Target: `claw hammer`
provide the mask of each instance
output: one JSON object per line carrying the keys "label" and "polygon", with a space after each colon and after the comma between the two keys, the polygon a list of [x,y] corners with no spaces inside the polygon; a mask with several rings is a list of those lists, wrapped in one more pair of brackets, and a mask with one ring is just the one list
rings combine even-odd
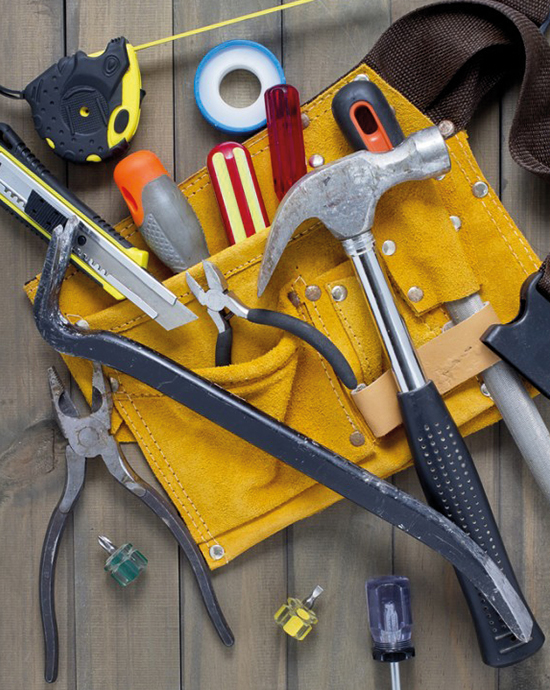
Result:
{"label": "claw hammer", "polygon": [[[546,499],[550,502],[550,432],[518,373],[506,362],[500,361],[482,372],[483,381],[505,424]],[[351,146],[356,150],[368,150],[372,152],[387,151],[400,144],[405,138],[394,112],[381,90],[370,80],[358,79],[342,87],[333,99],[332,108],[334,118]],[[445,307],[455,325],[472,316],[483,308],[484,304],[478,292],[463,298],[446,303]]]}
{"label": "claw hammer", "polygon": [[[260,269],[258,295],[263,293],[295,229],[306,220],[316,217],[341,242],[355,269],[387,353],[399,389],[398,398],[405,430],[418,476],[429,504],[461,527],[490,555],[520,591],[482,484],[466,444],[434,384],[426,379],[376,253],[372,229],[377,202],[384,192],[400,183],[437,177],[451,170],[447,145],[437,127],[431,127],[415,133],[391,150],[383,153],[357,152],[313,171],[298,181],[286,194],[274,218]],[[484,662],[494,667],[511,665],[534,654],[544,642],[544,635],[535,622],[529,642],[514,638],[496,612],[470,583],[457,573],[475,625]]]}

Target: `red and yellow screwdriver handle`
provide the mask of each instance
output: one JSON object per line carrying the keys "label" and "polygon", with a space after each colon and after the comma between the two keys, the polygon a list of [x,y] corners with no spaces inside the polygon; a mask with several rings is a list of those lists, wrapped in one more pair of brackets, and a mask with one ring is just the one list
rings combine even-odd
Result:
{"label": "red and yellow screwdriver handle", "polygon": [[225,142],[211,149],[207,159],[207,168],[211,179],[230,244],[235,244],[269,226],[269,220],[258,183],[250,153],[244,146],[235,142]]}

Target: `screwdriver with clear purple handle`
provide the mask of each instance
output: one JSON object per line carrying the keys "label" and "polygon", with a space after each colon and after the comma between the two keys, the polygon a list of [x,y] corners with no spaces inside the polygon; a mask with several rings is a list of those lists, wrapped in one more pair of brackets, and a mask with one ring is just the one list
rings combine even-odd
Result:
{"label": "screwdriver with clear purple handle", "polygon": [[412,616],[410,600],[410,584],[408,578],[401,576],[386,576],[366,581],[366,592],[370,629],[373,642],[373,658],[378,661],[389,663],[391,672],[392,690],[401,690],[399,662],[412,658],[416,654],[411,642],[412,632]]}

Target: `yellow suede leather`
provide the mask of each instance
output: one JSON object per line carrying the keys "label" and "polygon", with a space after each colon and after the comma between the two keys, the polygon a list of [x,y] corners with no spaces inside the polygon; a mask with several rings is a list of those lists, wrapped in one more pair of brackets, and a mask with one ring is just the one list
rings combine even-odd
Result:
{"label": "yellow suede leather", "polygon": [[[107,328],[158,350],[383,478],[409,465],[410,455],[401,427],[376,440],[349,396],[325,361],[307,345],[279,331],[234,318],[233,365],[214,369],[215,326],[189,292],[183,275],[169,277],[165,284],[201,318],[173,332],[166,332],[127,301],[115,304],[103,290],[71,268],[62,289],[61,306],[73,319],[85,318],[93,328]],[[337,495],[128,376],[108,372],[121,383],[114,396],[115,408],[113,423],[119,441],[137,440],[152,468],[186,522],[212,568],[216,568],[277,531],[336,502]],[[442,304],[480,291],[483,299],[490,302],[503,322],[516,314],[520,286],[526,276],[537,269],[539,261],[493,192],[480,200],[471,193],[472,184],[483,177],[468,146],[466,134],[460,133],[449,140],[453,169],[444,180],[405,184],[386,193],[377,207],[374,231],[379,246],[386,238],[396,242],[397,252],[384,259],[400,308],[417,347],[437,336],[449,318]],[[204,169],[180,185],[203,226],[211,254],[236,293],[247,305],[274,308],[307,320],[332,338],[347,356],[360,382],[372,383],[388,366],[362,295],[339,243],[315,221],[301,227],[287,247],[264,298],[256,298],[256,283],[267,230],[232,248],[227,243],[209,177]],[[331,101],[338,88],[363,71],[382,88],[395,108],[406,134],[430,125],[428,119],[366,67],[359,67],[302,108],[311,120],[304,132],[307,157],[318,152],[329,162],[351,152],[331,115]],[[499,419],[491,400],[481,393],[478,380],[470,380],[444,396],[463,434],[469,434]],[[270,218],[278,205],[273,189],[267,135],[263,130],[248,142]],[[91,367],[88,362],[67,358],[68,366],[86,395],[90,394]],[[127,219],[116,228],[138,246],[144,246],[132,222]],[[415,305],[406,298],[411,286],[421,287],[425,297]],[[337,303],[330,294],[334,285],[345,285],[349,296]],[[308,284],[321,287],[321,297],[313,302],[304,295]],[[212,561],[208,549],[216,543],[224,547],[225,558]],[[169,275],[152,257],[150,270],[163,280]],[[452,214],[460,217],[463,225],[458,233],[449,219]],[[205,284],[201,266],[193,267],[191,274]],[[35,279],[25,287],[32,300],[38,284]]]}

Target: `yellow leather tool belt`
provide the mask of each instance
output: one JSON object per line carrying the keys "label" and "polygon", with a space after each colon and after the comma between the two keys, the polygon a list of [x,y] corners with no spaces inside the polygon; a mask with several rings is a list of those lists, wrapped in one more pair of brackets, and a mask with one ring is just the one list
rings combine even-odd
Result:
{"label": "yellow leather tool belt", "polygon": [[[213,261],[224,273],[232,290],[250,307],[273,308],[308,321],[332,339],[349,360],[364,390],[353,397],[340,383],[329,366],[314,350],[286,333],[233,318],[233,365],[214,368],[216,327],[189,291],[183,274],[169,277],[165,268],[153,259],[149,267],[200,319],[168,333],[128,302],[114,304],[102,289],[71,268],[62,288],[61,307],[71,320],[83,318],[94,328],[108,329],[145,344],[179,362],[383,478],[410,465],[410,455],[396,405],[392,378],[363,295],[339,243],[316,221],[301,226],[290,243],[262,300],[256,298],[258,272],[268,230],[228,248],[210,179],[204,168],[180,185],[202,224]],[[477,374],[496,360],[478,341],[487,324],[511,319],[517,311],[519,288],[526,277],[538,269],[540,262],[491,189],[479,198],[472,187],[484,178],[469,148],[465,132],[448,139],[453,170],[443,179],[404,184],[387,192],[379,202],[373,230],[379,247],[391,239],[396,251],[382,257],[400,309],[427,371],[444,393],[448,407],[465,435],[495,422],[499,418],[492,401],[481,392]],[[119,441],[136,441],[213,568],[219,567],[275,532],[336,502],[339,496],[130,377],[110,371],[119,384],[114,396],[113,428]],[[362,71],[386,93],[406,134],[430,125],[431,121],[363,64],[303,107],[310,121],[304,132],[307,158],[317,152],[327,163],[351,152],[332,115],[331,102],[338,89]],[[270,218],[276,211],[267,135],[264,130],[247,142]],[[445,304],[478,292],[489,305],[479,315],[450,330]],[[91,364],[67,357],[67,365],[86,395],[90,394]],[[131,220],[124,220],[116,229],[138,247],[144,245]],[[215,561],[209,553],[213,545],[223,546],[223,557]],[[201,265],[191,268],[191,274],[205,286]],[[25,287],[31,300],[37,288],[36,278]]]}

